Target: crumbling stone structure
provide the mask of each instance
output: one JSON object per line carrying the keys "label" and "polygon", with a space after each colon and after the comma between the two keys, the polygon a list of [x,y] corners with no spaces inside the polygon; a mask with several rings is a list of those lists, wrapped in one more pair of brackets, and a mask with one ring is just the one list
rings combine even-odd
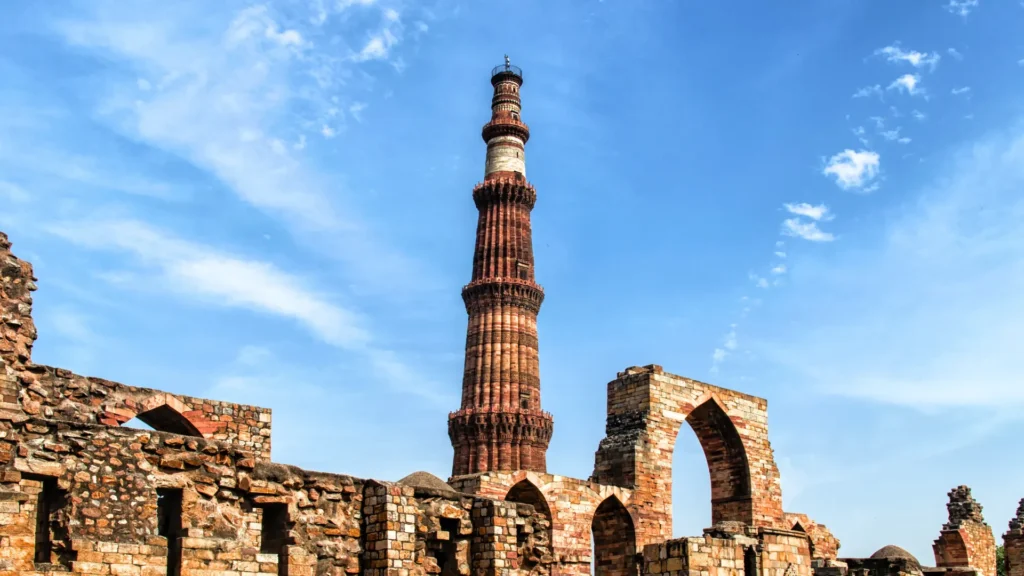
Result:
{"label": "crumbling stone structure", "polygon": [[[492,120],[483,128],[488,147],[485,180],[473,193],[480,212],[472,281],[463,292],[469,314],[462,405],[448,420],[454,450],[453,475],[447,482],[420,471],[394,483],[305,470],[271,462],[271,410],[203,399],[107,381],[33,363],[32,267],[12,254],[6,235],[0,237],[0,576],[65,573],[101,576],[560,576],[564,575],[811,576],[881,576],[959,571],[995,576],[991,535],[969,493],[958,489],[951,494],[950,519],[935,547],[940,568],[924,569],[912,558],[886,553],[877,558],[837,560],[839,540],[807,515],[783,512],[780,477],[768,437],[767,400],[667,373],[657,365],[627,368],[608,384],[606,435],[597,448],[593,474],[586,480],[548,474],[545,454],[552,429],[552,417],[541,410],[536,319],[543,293],[534,280],[529,216],[536,192],[525,180],[524,145],[530,133],[519,117],[522,72],[508,63],[492,72]],[[672,452],[682,425],[693,428],[707,458],[712,490],[712,519],[702,535],[671,540]],[[1023,510],[1005,538],[1014,576],[1020,576]],[[135,417],[154,430],[123,427]]]}
{"label": "crumbling stone structure", "polygon": [[970,488],[966,486],[958,486],[949,492],[949,500],[947,507],[949,517],[947,523],[943,525],[939,538],[933,544],[936,566],[942,568],[972,568],[978,571],[981,576],[996,576],[996,549],[995,540],[991,527],[985,523],[982,513],[982,506],[972,497]]}
{"label": "crumbling stone structure", "polygon": [[1009,522],[1009,529],[1003,536],[1005,563],[1006,572],[1007,576],[1024,576],[1024,499],[1021,499],[1015,515]]}

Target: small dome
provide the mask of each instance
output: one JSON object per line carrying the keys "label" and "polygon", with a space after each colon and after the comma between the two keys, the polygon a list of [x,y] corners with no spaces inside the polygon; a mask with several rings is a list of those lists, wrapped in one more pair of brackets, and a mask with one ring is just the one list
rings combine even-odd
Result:
{"label": "small dome", "polygon": [[915,564],[920,565],[918,561],[911,553],[900,547],[893,545],[887,545],[872,554],[870,558],[875,559],[889,559],[894,558],[912,560]]}
{"label": "small dome", "polygon": [[428,472],[422,471],[417,471],[399,480],[398,484],[444,492],[456,493],[456,490],[438,477]]}

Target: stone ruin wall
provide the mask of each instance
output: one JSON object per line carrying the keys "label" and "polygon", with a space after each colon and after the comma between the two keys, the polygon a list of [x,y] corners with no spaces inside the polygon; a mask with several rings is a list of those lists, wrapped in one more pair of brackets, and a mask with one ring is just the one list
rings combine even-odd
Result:
{"label": "stone ruin wall", "polygon": [[966,486],[959,486],[948,492],[949,500],[947,504],[948,522],[943,525],[939,538],[933,543],[936,567],[943,568],[972,568],[977,570],[981,576],[996,576],[996,545],[992,529],[984,520],[982,513],[982,506],[972,497],[970,488]]}
{"label": "stone ruin wall", "polygon": [[[621,576],[683,574],[706,576],[820,576],[919,574],[895,559],[836,559],[839,543],[826,527],[801,514],[782,512],[780,479],[767,434],[766,400],[665,373],[658,366],[630,367],[609,384],[607,434],[596,452],[594,473],[589,481],[532,472],[485,473],[455,478],[442,490],[307,471],[270,462],[271,410],[183,396],[76,375],[66,370],[31,364],[31,351],[36,335],[31,313],[32,266],[12,256],[7,238],[0,232],[0,359],[0,575],[64,572],[116,576],[154,576],[176,573],[186,576],[345,576],[581,575]],[[707,457],[712,487],[712,526],[701,536],[671,539],[671,464],[676,435],[684,423],[692,427]],[[994,576],[983,521],[978,523],[961,497],[936,543],[938,568],[924,568],[930,573],[954,571]],[[1004,539],[1010,576],[1024,576],[1024,502]],[[120,427],[134,417],[156,428],[156,432]],[[963,541],[963,556],[949,544]]]}
{"label": "stone ruin wall", "polygon": [[1024,576],[1024,499],[1021,499],[1015,515],[1009,523],[1009,528],[1003,537],[1006,568],[1006,572],[1007,576]]}

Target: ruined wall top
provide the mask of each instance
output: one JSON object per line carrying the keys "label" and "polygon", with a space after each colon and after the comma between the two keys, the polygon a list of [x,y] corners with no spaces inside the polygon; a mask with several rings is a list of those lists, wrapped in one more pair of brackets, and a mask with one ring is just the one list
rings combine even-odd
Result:
{"label": "ruined wall top", "polygon": [[948,493],[949,497],[949,501],[947,507],[949,518],[948,522],[942,528],[946,530],[955,530],[960,528],[964,523],[969,522],[981,524],[985,523],[982,513],[982,505],[976,501],[971,494],[971,490],[968,486],[962,485],[953,489]]}
{"label": "ruined wall top", "polygon": [[1009,521],[1009,529],[1011,533],[1020,534],[1024,534],[1024,498],[1022,498],[1019,503],[1015,516]]}
{"label": "ruined wall top", "polygon": [[32,346],[37,336],[36,329],[31,316],[32,306],[31,292],[36,289],[35,280],[31,264],[16,257],[11,253],[11,243],[5,233],[0,232],[0,359],[9,371],[16,372],[30,362]]}
{"label": "ruined wall top", "polygon": [[32,363],[31,352],[37,333],[32,317],[32,293],[36,286],[31,264],[16,257],[11,251],[11,243],[6,234],[0,232],[0,364],[0,420],[35,418],[112,426],[120,426],[135,418],[160,431],[227,442],[252,453],[259,460],[270,460],[271,413],[269,409],[172,394],[154,389],[129,386],[98,378],[81,376],[63,368],[54,368]]}

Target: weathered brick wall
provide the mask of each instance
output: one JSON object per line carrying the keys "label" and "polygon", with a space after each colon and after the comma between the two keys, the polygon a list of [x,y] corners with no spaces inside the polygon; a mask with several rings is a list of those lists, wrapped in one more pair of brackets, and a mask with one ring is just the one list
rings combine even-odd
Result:
{"label": "weathered brick wall", "polygon": [[157,490],[181,489],[181,572],[201,576],[206,569],[224,575],[278,574],[277,555],[260,553],[261,525],[265,506],[277,504],[286,506],[289,544],[284,551],[291,576],[312,576],[330,568],[331,573],[358,573],[361,548],[361,482],[345,476],[309,473],[291,467],[257,462],[250,453],[229,444],[172,434],[30,418],[19,421],[0,421],[0,444],[6,457],[0,457],[0,502],[4,502],[0,534],[0,571],[33,572],[40,478],[51,478],[60,492],[62,503],[49,513],[53,546],[52,561],[75,573],[126,576],[162,573],[167,562],[168,539],[160,535],[157,524]]}
{"label": "weathered brick wall", "polygon": [[80,376],[67,370],[31,364],[31,349],[37,333],[31,316],[32,306],[31,291],[36,289],[31,265],[12,254],[7,236],[0,232],[0,370],[0,418],[21,413],[33,417],[118,426],[136,417],[158,430],[229,442],[254,453],[259,460],[270,460],[271,413],[268,409],[177,395],[150,389],[128,386],[102,379]]}
{"label": "weathered brick wall", "polygon": [[33,365],[22,371],[19,398],[21,408],[27,415],[71,421],[118,426],[136,417],[157,430],[202,437],[231,443],[250,451],[260,460],[270,460],[271,413],[269,409],[172,394],[152,389],[129,386],[98,378],[80,376],[64,369]]}
{"label": "weathered brick wall", "polygon": [[482,499],[474,502],[472,510],[472,521],[475,528],[472,546],[474,550],[472,573],[481,576],[508,576],[517,571],[519,564],[517,538],[515,527],[518,514],[516,504]]}
{"label": "weathered brick wall", "polygon": [[956,568],[969,567],[975,569],[983,576],[996,576],[996,549],[995,540],[991,527],[985,523],[982,514],[982,506],[973,498],[969,486],[958,486],[949,492],[949,501],[947,505],[949,520],[942,528],[939,538],[933,543],[936,566],[940,568]]}
{"label": "weathered brick wall", "polygon": [[471,515],[474,499],[462,496],[453,501],[450,495],[417,488],[414,493],[419,510],[416,529],[416,568],[413,574],[440,574],[444,576],[470,576],[472,563],[471,544],[474,531]]}
{"label": "weathered brick wall", "polygon": [[833,560],[837,558],[840,542],[825,525],[819,524],[805,514],[786,512],[785,517],[785,526],[792,530],[806,532],[811,540],[811,552],[812,558]]}
{"label": "weathered brick wall", "polygon": [[[31,293],[36,287],[31,264],[15,257],[11,252],[11,243],[6,234],[0,231],[0,360],[10,369],[5,371],[0,370],[0,376],[4,376],[6,372],[16,372],[30,362],[32,347],[37,335],[31,315],[32,307]],[[0,398],[5,403],[14,403],[13,398]]]}
{"label": "weathered brick wall", "polygon": [[[731,576],[744,575],[745,551],[757,545],[755,540],[746,538],[730,539],[715,538],[709,535],[704,537],[688,537],[645,546],[643,553],[643,573],[650,576]],[[750,576],[756,576],[756,567]]]}
{"label": "weathered brick wall", "polygon": [[[921,566],[916,562],[908,558],[860,558],[858,559],[844,559],[843,563],[845,567],[837,576],[922,576]],[[825,576],[824,572],[820,570],[815,570],[815,576]]]}
{"label": "weathered brick wall", "polygon": [[[505,501],[514,488],[532,487],[542,500],[541,507],[532,501],[526,502],[549,516],[551,525],[551,540],[550,551],[558,565],[558,574],[589,574],[593,558],[590,540],[597,510],[602,504],[606,505],[606,518],[614,509],[617,520],[625,528],[619,535],[620,542],[607,541],[604,545],[608,547],[618,546],[639,550],[636,542],[635,521],[627,508],[632,496],[631,491],[619,487],[603,485],[557,475],[520,471],[516,472],[491,472],[451,478],[450,483],[461,492]],[[515,493],[525,493],[517,489]]]}
{"label": "weathered brick wall", "polygon": [[608,385],[608,412],[605,438],[598,448],[592,482],[632,488],[634,492],[631,510],[638,519],[638,538],[641,544],[666,540],[672,536],[671,494],[673,450],[680,427],[686,422],[694,430],[707,458],[711,477],[712,499],[712,523],[737,522],[750,526],[784,527],[780,478],[768,437],[766,400],[666,373],[658,366],[630,367]]}
{"label": "weathered brick wall", "polygon": [[759,528],[758,533],[761,550],[759,572],[761,576],[809,576],[812,572],[810,548],[811,541],[808,535],[804,533],[770,528]]}
{"label": "weathered brick wall", "polygon": [[1024,576],[1024,499],[1021,499],[1015,515],[1009,522],[1009,528],[1003,537],[1006,568],[1006,572],[1007,576]]}

